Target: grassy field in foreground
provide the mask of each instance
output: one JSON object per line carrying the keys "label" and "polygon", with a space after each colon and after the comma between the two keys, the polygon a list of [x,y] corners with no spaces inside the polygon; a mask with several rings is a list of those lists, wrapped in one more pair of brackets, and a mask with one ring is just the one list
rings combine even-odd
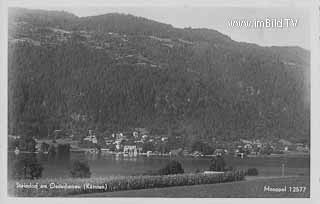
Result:
{"label": "grassy field in foreground", "polygon": [[27,180],[18,180],[9,182],[8,189],[9,194],[13,196],[26,197],[61,197],[71,195],[91,193],[96,193],[133,190],[138,189],[160,188],[162,187],[191,185],[208,184],[239,181],[244,179],[244,171],[230,171],[219,174],[206,174],[202,173],[192,174],[157,175],[148,175],[126,176],[99,178],[75,179],[49,179]]}
{"label": "grassy field in foreground", "polygon": [[[170,187],[164,188],[160,188],[137,190],[124,191],[118,192],[99,193],[76,195],[83,197],[168,197],[177,198],[181,197],[188,198],[205,197],[228,198],[233,198],[250,197],[254,198],[265,197],[276,198],[299,197],[306,198],[310,197],[310,177],[298,177],[276,178],[250,178],[249,176],[248,180],[236,182],[228,183],[212,184],[189,186]],[[284,192],[280,193],[276,192],[264,192],[264,185],[268,185],[271,187],[282,187],[286,186],[287,188],[295,186],[299,187],[304,186],[306,187],[306,192],[302,193]]]}

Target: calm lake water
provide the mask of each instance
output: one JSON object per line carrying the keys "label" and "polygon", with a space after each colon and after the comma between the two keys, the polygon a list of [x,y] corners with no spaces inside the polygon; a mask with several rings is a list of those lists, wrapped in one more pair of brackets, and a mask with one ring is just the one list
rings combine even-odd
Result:
{"label": "calm lake water", "polygon": [[[133,175],[145,173],[150,170],[155,171],[165,166],[170,161],[169,157],[164,157],[154,156],[148,157],[144,156],[132,157],[125,157],[122,155],[103,155],[99,158],[95,155],[88,155],[76,153],[72,153],[71,159],[79,158],[88,160],[91,172],[93,177],[117,175]],[[246,169],[252,167],[259,169],[259,175],[266,176],[274,176],[281,175],[282,171],[282,164],[284,164],[285,175],[309,175],[310,160],[310,156],[284,157],[266,157],[246,158],[242,159],[231,156],[225,156],[226,164],[235,168],[239,168]],[[194,172],[198,169],[202,171],[208,170],[211,158],[201,158],[179,157],[173,157],[171,158],[179,161],[186,172]],[[69,177],[70,162],[51,164],[53,163],[43,162],[44,167],[43,176],[45,178],[52,177]]]}

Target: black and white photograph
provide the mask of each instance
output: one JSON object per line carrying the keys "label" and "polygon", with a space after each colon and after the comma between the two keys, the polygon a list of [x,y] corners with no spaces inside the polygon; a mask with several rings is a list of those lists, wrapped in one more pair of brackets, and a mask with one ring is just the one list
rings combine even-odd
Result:
{"label": "black and white photograph", "polygon": [[319,30],[320,24],[311,13],[320,8],[312,9],[312,2],[290,1],[280,4],[213,4],[208,5],[183,3],[175,4],[144,4],[140,1],[128,1],[124,4],[97,0],[88,1],[8,0],[7,5],[7,39],[5,43],[7,65],[3,68],[7,72],[6,129],[1,136],[5,138],[7,197],[109,198],[311,198],[311,139],[311,123],[312,55],[314,45],[320,54],[320,34],[313,43],[312,30]]}

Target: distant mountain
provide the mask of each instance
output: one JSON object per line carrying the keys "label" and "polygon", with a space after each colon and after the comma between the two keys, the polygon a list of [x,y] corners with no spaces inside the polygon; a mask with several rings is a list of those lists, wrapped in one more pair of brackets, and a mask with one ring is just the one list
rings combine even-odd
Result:
{"label": "distant mountain", "polygon": [[9,134],[31,134],[43,137],[51,134],[54,129],[64,129],[80,135],[87,129],[94,129],[99,132],[125,130],[136,127],[145,127],[156,133],[184,136],[186,143],[196,139],[210,140],[214,137],[223,140],[231,140],[236,138],[309,139],[310,93],[310,52],[299,47],[263,47],[253,44],[237,42],[215,30],[186,28],[179,29],[172,26],[143,18],[115,13],[81,18],[66,12],[34,10],[15,8],[9,10]]}

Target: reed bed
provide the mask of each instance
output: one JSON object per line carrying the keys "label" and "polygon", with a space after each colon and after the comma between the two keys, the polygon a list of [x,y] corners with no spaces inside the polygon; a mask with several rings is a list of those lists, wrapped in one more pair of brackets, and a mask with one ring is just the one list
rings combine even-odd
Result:
{"label": "reed bed", "polygon": [[8,190],[11,196],[26,197],[64,197],[64,196],[81,194],[90,193],[107,192],[120,191],[142,189],[167,187],[176,186],[181,186],[205,184],[211,184],[244,180],[244,171],[233,171],[231,172],[226,172],[222,174],[214,174],[194,173],[170,175],[152,175],[130,176],[117,176],[101,177],[81,179],[65,178],[26,180],[10,181]]}

